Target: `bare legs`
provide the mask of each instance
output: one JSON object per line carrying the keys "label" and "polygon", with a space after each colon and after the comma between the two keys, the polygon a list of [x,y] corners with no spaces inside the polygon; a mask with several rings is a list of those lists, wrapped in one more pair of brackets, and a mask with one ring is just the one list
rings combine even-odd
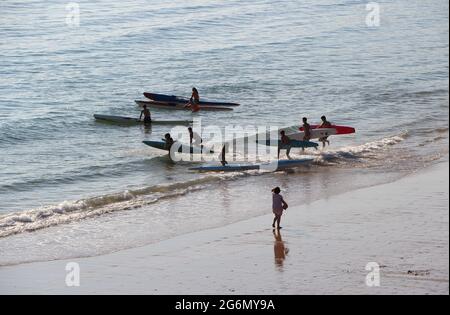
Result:
{"label": "bare legs", "polygon": [[[281,229],[282,227],[280,225],[281,219],[281,215],[275,215],[272,226],[275,230],[275,227],[277,226],[277,229]],[[274,225],[276,224],[278,225]]]}
{"label": "bare legs", "polygon": [[[289,160],[291,160],[290,154],[291,148],[290,146],[286,148],[286,155]],[[281,147],[278,147],[278,158],[279,160],[280,156]]]}
{"label": "bare legs", "polygon": [[326,145],[327,143],[329,147],[330,144],[330,141],[326,139],[328,138],[326,137],[324,138],[320,138],[319,141],[321,141],[324,149]]}
{"label": "bare legs", "polygon": [[222,166],[224,166],[229,163],[226,160],[226,146],[224,145],[222,149],[221,156],[221,162]]}

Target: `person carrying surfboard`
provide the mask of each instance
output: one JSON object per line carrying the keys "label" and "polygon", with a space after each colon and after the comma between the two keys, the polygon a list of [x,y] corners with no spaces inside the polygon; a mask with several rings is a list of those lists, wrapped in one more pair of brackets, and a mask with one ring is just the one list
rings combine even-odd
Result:
{"label": "person carrying surfboard", "polygon": [[283,129],[280,133],[281,137],[280,141],[282,142],[278,148],[278,158],[279,160],[281,148],[282,149],[286,150],[286,157],[287,155],[288,159],[291,159],[290,154],[291,147],[290,142],[291,142],[290,138],[286,135],[284,130]]}
{"label": "person carrying surfboard", "polygon": [[311,138],[311,127],[309,123],[307,121],[307,117],[303,117],[302,119],[303,123],[303,128],[304,132],[303,141],[309,141]]}
{"label": "person carrying surfboard", "polygon": [[[328,121],[327,120],[326,116],[322,116],[321,119],[322,122],[321,123],[318,127],[319,128],[331,128],[332,124]],[[328,136],[323,137],[319,138],[319,141],[322,142],[323,146],[324,149],[326,145],[326,142],[329,146],[330,145],[330,141],[328,140]]]}
{"label": "person carrying surfboard", "polygon": [[[307,121],[307,117],[303,117],[302,119],[303,123],[303,130],[304,132],[303,141],[310,141],[311,137],[311,127],[309,123]],[[304,151],[305,149],[303,146],[302,150]]]}
{"label": "person carrying surfboard", "polygon": [[143,115],[144,117],[144,123],[147,124],[151,123],[151,114],[149,110],[145,104],[143,107],[143,111],[142,109],[139,120],[143,119],[142,118]]}
{"label": "person carrying surfboard", "polygon": [[169,150],[169,152],[171,148],[174,143],[174,141],[170,134],[171,133],[166,133],[164,137],[165,142],[166,150]]}
{"label": "person carrying surfboard", "polygon": [[191,108],[192,112],[198,112],[200,109],[200,105],[199,107],[200,102],[200,98],[198,90],[194,87],[192,89],[192,93],[188,104],[184,107]]}
{"label": "person carrying surfboard", "polygon": [[272,189],[273,204],[273,208],[274,218],[272,226],[275,230],[276,225],[278,230],[282,228],[280,225],[281,219],[283,212],[283,211],[287,209],[288,205],[285,201],[282,195],[280,194],[281,190],[279,187],[275,187],[277,188]]}

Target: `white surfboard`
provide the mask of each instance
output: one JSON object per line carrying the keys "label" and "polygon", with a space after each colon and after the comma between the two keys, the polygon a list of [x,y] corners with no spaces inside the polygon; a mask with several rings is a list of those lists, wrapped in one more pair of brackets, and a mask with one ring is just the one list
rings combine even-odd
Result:
{"label": "white surfboard", "polygon": [[[325,137],[331,136],[332,135],[336,135],[337,133],[336,129],[332,128],[319,128],[317,129],[312,129],[311,132],[311,138],[309,139],[319,139]],[[292,140],[303,140],[304,136],[304,131],[300,131],[297,127],[287,127],[289,128],[280,129],[285,131],[286,135]]]}

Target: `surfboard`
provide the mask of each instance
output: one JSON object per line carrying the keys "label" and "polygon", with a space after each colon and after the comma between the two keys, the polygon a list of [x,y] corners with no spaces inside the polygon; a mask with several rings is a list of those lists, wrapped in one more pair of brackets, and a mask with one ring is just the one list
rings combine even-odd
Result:
{"label": "surfboard", "polygon": [[[115,123],[122,124],[144,124],[144,121],[136,118],[119,116],[108,115],[94,114],[94,118],[97,120],[105,122]],[[150,124],[155,125],[153,124],[162,125],[187,125],[192,124],[192,120],[161,120],[153,119]]]}
{"label": "surfboard", "polygon": [[[290,144],[291,148],[314,148],[318,147],[319,144],[314,142],[308,141],[299,140],[291,139]],[[263,141],[256,140],[258,144],[263,144],[267,146],[275,145],[282,146],[281,140],[276,141],[272,141],[272,143],[270,139]]]}
{"label": "surfboard", "polygon": [[[312,129],[311,132],[311,138],[309,139],[319,139],[325,137],[327,137],[333,135],[337,135],[337,133],[336,129],[332,128],[320,128],[318,129]],[[299,131],[298,127],[290,127],[286,128],[280,129],[285,131],[287,136],[292,140],[303,141],[304,135],[304,131]]]}
{"label": "surfboard", "polygon": [[[145,92],[142,94],[147,98],[158,102],[181,103],[182,105],[186,105],[189,101],[189,99],[173,95],[169,95],[153,93]],[[204,100],[200,100],[199,105],[202,106],[220,106],[231,107],[238,106],[241,104],[229,102],[223,102]]]}
{"label": "surfboard", "polygon": [[[319,129],[320,125],[311,125],[311,129],[313,130],[328,129],[335,129],[336,131],[335,135],[352,134],[356,132],[356,129],[352,127],[347,126],[331,125],[330,127],[324,128],[320,128]],[[305,129],[303,127],[299,127],[299,130],[302,131]]]}
{"label": "surfboard", "polygon": [[[191,111],[191,109],[189,108],[185,108],[186,104],[180,103],[168,102],[144,101],[139,100],[135,100],[136,104],[142,107],[145,105],[148,107],[153,108],[169,110],[180,110]],[[221,106],[217,106],[201,105],[200,107],[200,111],[231,111],[234,109],[232,108]]]}
{"label": "surfboard", "polygon": [[270,163],[252,164],[228,164],[224,166],[221,165],[217,166],[206,166],[194,167],[188,169],[190,170],[202,172],[233,172],[237,171],[258,170],[272,170],[277,171],[306,165],[313,162],[314,158],[302,158],[304,159],[288,160],[282,160],[278,161],[277,165],[271,165]]}
{"label": "surfboard", "polygon": [[[181,153],[200,154],[204,153],[208,153],[213,154],[214,152],[213,150],[203,146],[192,146],[180,143],[181,142],[176,142],[175,141],[174,146],[178,147],[177,153]],[[158,141],[147,140],[143,141],[143,143],[151,147],[162,150],[167,151],[169,151],[169,149],[164,141]]]}

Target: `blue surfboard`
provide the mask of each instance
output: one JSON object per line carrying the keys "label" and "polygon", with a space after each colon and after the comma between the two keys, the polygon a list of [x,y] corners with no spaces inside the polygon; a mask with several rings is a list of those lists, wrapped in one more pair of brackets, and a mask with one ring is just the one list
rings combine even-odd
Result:
{"label": "blue surfboard", "polygon": [[[290,140],[290,144],[291,148],[316,148],[320,145],[319,144],[314,142],[308,141],[294,140]],[[277,145],[282,147],[283,145],[280,140],[276,141],[272,141],[272,143],[270,139],[268,139],[264,141],[257,140],[257,143],[260,144],[268,146]]]}
{"label": "blue surfboard", "polygon": [[[180,103],[184,105],[189,102],[189,99],[173,95],[169,95],[154,93],[145,92],[143,93],[145,97],[154,101],[161,102],[167,102]],[[220,106],[231,107],[238,106],[241,104],[230,102],[226,102],[210,101],[204,100],[202,99],[199,103],[200,106]]]}
{"label": "blue surfboard", "polygon": [[[194,146],[186,145],[181,143],[175,142],[174,145],[179,146],[177,152],[182,153],[198,154],[205,153],[209,153],[213,155],[214,151],[203,146]],[[157,141],[145,140],[147,141],[143,141],[143,143],[151,147],[162,150],[167,151],[169,151],[169,149],[164,141]]]}
{"label": "blue surfboard", "polygon": [[237,171],[258,170],[271,169],[275,171],[306,165],[313,162],[314,158],[302,158],[304,159],[288,160],[279,160],[276,166],[269,163],[253,164],[228,164],[224,166],[220,165],[216,166],[206,166],[194,167],[188,169],[190,170],[204,172],[233,172]]}

